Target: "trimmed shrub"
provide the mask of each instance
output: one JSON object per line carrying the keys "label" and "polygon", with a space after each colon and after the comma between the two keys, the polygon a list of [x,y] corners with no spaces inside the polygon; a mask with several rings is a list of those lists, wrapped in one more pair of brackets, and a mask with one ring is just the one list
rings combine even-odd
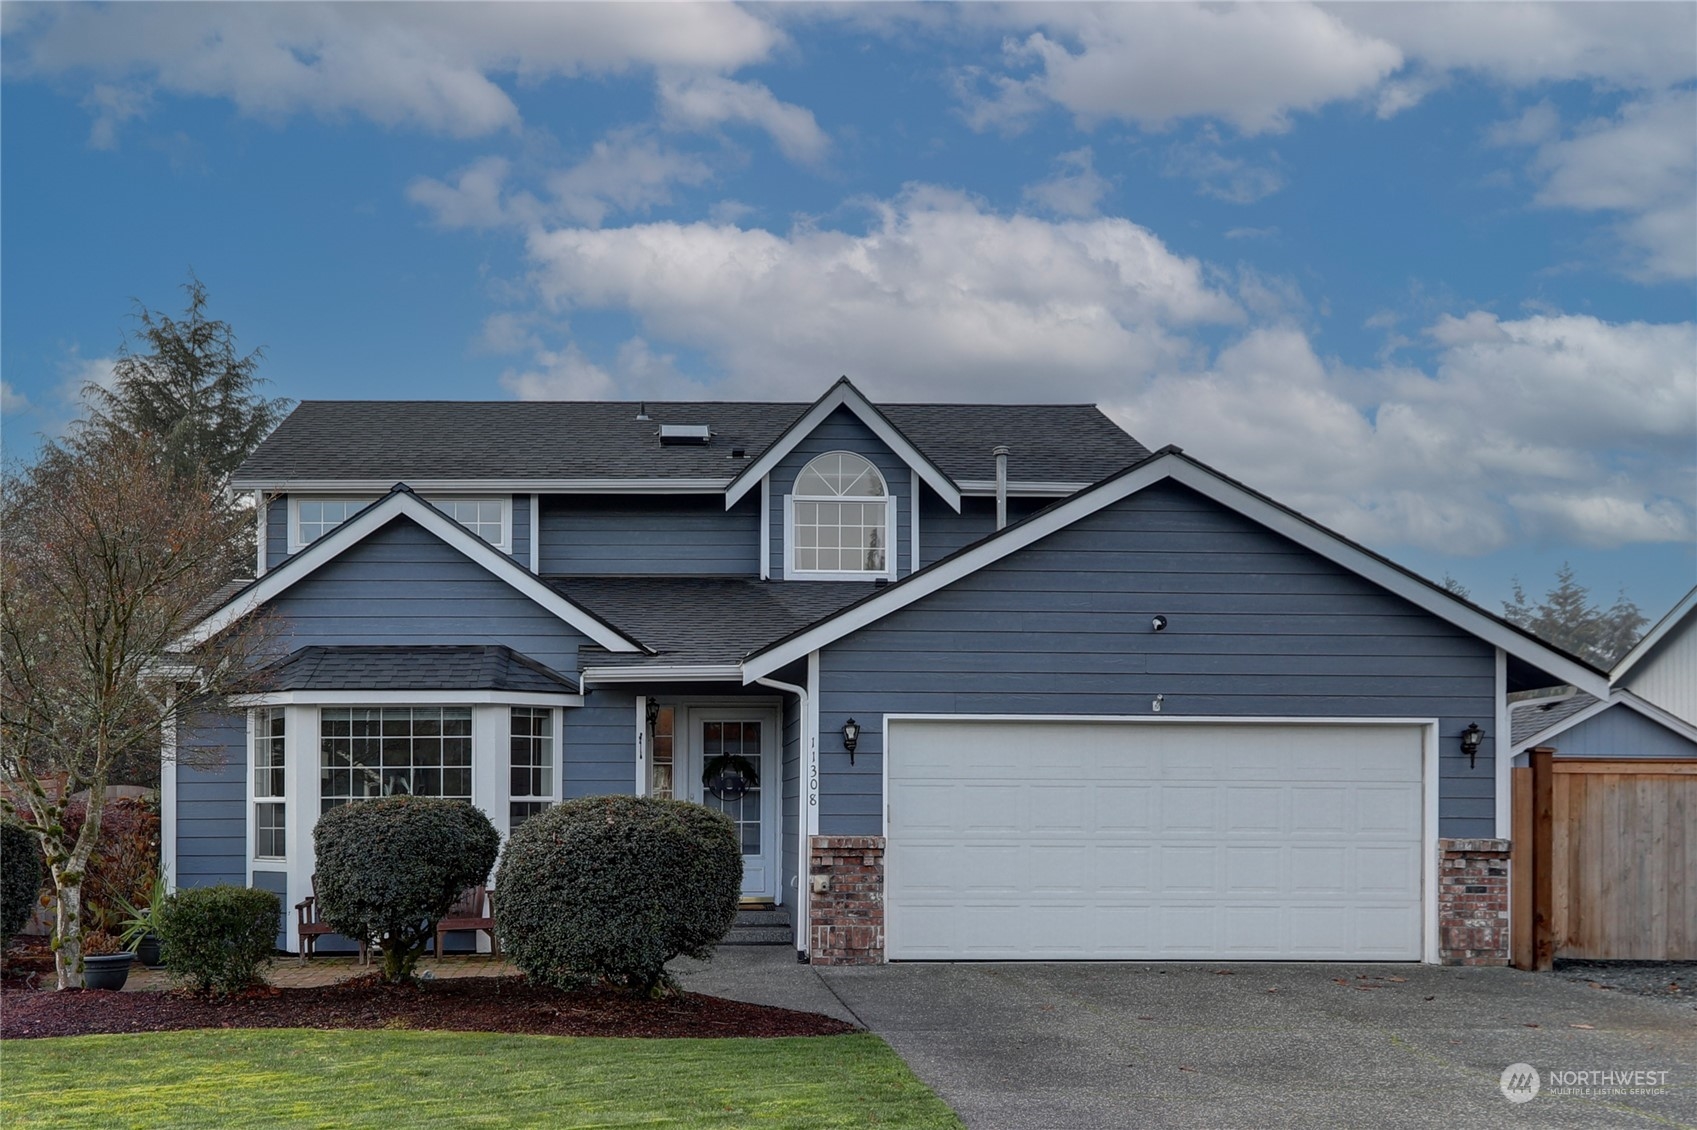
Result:
{"label": "trimmed shrub", "polygon": [[0,946],[4,945],[27,924],[39,900],[41,889],[47,877],[39,842],[35,834],[15,819],[0,820]]}
{"label": "trimmed shrub", "polygon": [[500,847],[499,834],[482,811],[463,801],[400,795],[342,805],[321,816],[314,830],[320,917],[346,937],[375,939],[382,947],[384,977],[391,981],[409,980],[438,923],[466,887],[485,883]]}
{"label": "trimmed shrub", "polygon": [[649,996],[674,986],[665,964],[679,955],[705,959],[730,928],[738,910],[743,860],[734,824],[723,813],[689,802],[627,796],[603,796],[571,801],[528,819],[509,839],[496,880],[495,916],[504,951],[531,980],[567,989],[600,979]]}
{"label": "trimmed shrub", "polygon": [[180,890],[152,909],[152,927],[161,940],[161,957],[166,970],[200,992],[234,993],[262,981],[261,969],[273,959],[281,905],[273,892],[231,885]]}

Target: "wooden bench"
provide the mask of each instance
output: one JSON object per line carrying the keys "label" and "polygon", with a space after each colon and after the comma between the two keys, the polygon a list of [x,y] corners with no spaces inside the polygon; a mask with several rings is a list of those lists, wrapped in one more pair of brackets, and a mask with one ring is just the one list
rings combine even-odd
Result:
{"label": "wooden bench", "polygon": [[[309,958],[315,955],[315,945],[321,937],[337,932],[319,917],[319,907],[316,891],[316,874],[311,877],[313,893],[296,905],[299,942],[299,962],[304,965]],[[369,964],[369,943],[362,939],[358,942],[360,964]]]}
{"label": "wooden bench", "polygon": [[445,916],[437,924],[435,938],[435,953],[437,957],[445,956],[445,936],[447,932],[457,930],[483,931],[489,935],[492,954],[496,957],[500,956],[499,940],[496,934],[492,903],[493,895],[485,885],[475,885],[464,890]]}

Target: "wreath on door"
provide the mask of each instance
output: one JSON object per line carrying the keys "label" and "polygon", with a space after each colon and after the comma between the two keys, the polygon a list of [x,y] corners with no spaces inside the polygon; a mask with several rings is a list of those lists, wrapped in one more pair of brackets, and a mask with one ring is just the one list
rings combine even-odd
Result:
{"label": "wreath on door", "polygon": [[723,754],[709,760],[703,768],[702,785],[713,796],[722,801],[740,800],[751,790],[759,787],[760,783],[758,767],[749,759],[739,755]]}

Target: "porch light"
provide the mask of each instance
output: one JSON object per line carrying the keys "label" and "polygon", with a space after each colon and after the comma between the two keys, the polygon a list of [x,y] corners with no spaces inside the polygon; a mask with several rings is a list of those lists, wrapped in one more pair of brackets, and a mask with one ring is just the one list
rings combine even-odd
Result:
{"label": "porch light", "polygon": [[843,724],[842,733],[844,746],[850,757],[851,766],[854,762],[854,756],[861,729],[860,725],[851,717]]}
{"label": "porch light", "polygon": [[1460,735],[1461,752],[1469,758],[1471,768],[1476,767],[1476,759],[1485,732],[1475,723],[1471,723]]}

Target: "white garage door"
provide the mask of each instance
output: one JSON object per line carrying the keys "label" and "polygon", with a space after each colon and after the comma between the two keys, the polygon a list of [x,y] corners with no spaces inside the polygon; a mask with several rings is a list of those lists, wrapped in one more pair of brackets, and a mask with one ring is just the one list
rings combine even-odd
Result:
{"label": "white garage door", "polygon": [[891,959],[1336,959],[1417,960],[1421,957],[1422,729],[1416,725],[899,720],[888,723],[887,953]]}

